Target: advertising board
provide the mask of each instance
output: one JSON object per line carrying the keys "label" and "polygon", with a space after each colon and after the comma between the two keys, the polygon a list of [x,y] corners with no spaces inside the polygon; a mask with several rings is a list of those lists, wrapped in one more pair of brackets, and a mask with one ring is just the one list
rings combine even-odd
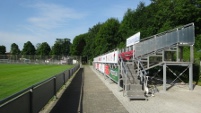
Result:
{"label": "advertising board", "polygon": [[111,52],[107,54],[106,55],[106,63],[118,63],[118,51],[114,51],[112,52]]}
{"label": "advertising board", "polygon": [[118,73],[118,68],[112,68],[114,69],[110,69],[110,75],[109,75],[113,81],[118,82],[118,75],[119,71]]}
{"label": "advertising board", "polygon": [[110,73],[109,69],[109,65],[105,65],[105,75],[108,75],[108,77]]}
{"label": "advertising board", "polygon": [[139,42],[140,42],[140,32],[137,33],[130,37],[126,40],[126,47],[131,46]]}
{"label": "advertising board", "polygon": [[93,59],[95,60],[92,62],[105,63],[118,63],[118,51],[114,51],[100,56],[99,56]]}

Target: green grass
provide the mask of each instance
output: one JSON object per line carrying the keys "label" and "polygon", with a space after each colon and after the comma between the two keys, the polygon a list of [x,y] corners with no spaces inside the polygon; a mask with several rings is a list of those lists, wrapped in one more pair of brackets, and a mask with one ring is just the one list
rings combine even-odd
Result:
{"label": "green grass", "polygon": [[201,78],[200,78],[197,85],[201,86]]}
{"label": "green grass", "polygon": [[49,78],[64,71],[73,67],[73,65],[43,65],[25,64],[0,64],[0,100],[20,91],[33,85]]}

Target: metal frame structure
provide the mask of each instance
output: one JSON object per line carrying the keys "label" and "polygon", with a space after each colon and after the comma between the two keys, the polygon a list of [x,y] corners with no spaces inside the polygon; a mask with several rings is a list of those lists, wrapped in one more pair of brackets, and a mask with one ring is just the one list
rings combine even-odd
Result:
{"label": "metal frame structure", "polygon": [[[95,58],[94,59],[94,67],[99,71],[105,75],[105,65],[109,65],[111,69],[114,65],[119,68],[117,73],[116,71],[118,77],[118,81],[112,80],[118,83],[118,87],[119,92],[122,86],[123,90],[123,95],[126,95],[130,99],[147,99],[147,95],[151,93],[152,96],[153,94],[147,84],[148,78],[149,80],[148,73],[149,69],[159,66],[163,67],[157,73],[163,70],[163,90],[166,91],[167,89],[167,70],[169,70],[176,78],[170,83],[174,83],[177,79],[182,81],[180,77],[189,69],[189,89],[193,91],[193,67],[194,55],[193,57],[194,49],[193,47],[195,42],[194,24],[191,23],[186,25],[152,36],[140,41],[139,43],[136,43],[120,50],[115,50],[111,52],[106,53]],[[184,47],[190,47],[189,57],[189,61],[183,61],[183,53]],[[177,74],[169,68],[171,66],[185,66],[186,68],[178,74]],[[170,54],[170,58],[168,57],[168,53]],[[114,79],[108,75],[110,79]]]}
{"label": "metal frame structure", "polygon": [[[184,72],[188,69],[189,71],[189,89],[193,91],[193,72],[194,50],[193,46],[194,46],[195,39],[194,28],[194,24],[192,23],[175,29],[158,34],[153,36],[142,42],[135,44],[133,48],[136,48],[135,51],[133,59],[136,62],[138,62],[138,70],[143,71],[145,71],[157,66],[162,66],[163,68],[163,90],[166,91],[167,89],[166,83],[167,79],[167,69],[171,71],[176,77],[176,79],[172,81],[174,82],[177,78],[178,79],[182,80],[180,78]],[[186,66],[187,68],[182,72],[178,75],[177,75],[167,67],[169,66]],[[185,46],[189,46],[190,48],[189,57],[190,55],[190,60],[185,62],[184,60],[183,62],[183,47]],[[176,60],[172,58],[168,59],[166,57],[166,52],[170,51],[168,52],[174,52],[176,55]],[[154,56],[156,60],[158,57],[161,61],[156,61],[155,64],[150,65],[152,64],[150,63],[154,63],[152,60]],[[139,64],[143,64],[144,65],[140,67]]]}

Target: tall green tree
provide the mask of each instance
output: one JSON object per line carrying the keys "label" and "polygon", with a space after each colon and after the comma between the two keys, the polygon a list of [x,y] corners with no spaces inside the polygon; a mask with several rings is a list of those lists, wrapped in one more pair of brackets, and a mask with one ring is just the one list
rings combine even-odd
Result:
{"label": "tall green tree", "polygon": [[136,32],[135,30],[135,26],[133,24],[135,20],[134,15],[135,11],[131,10],[133,9],[128,9],[126,13],[124,15],[123,19],[119,28],[119,33],[121,38],[120,45],[121,49],[123,47],[125,47],[126,39],[131,36]]}
{"label": "tall green tree", "polygon": [[50,55],[51,48],[50,47],[48,43],[46,42],[41,43],[43,44],[37,44],[37,47],[36,54],[39,55],[43,56]]}
{"label": "tall green tree", "polygon": [[11,49],[10,53],[13,55],[19,55],[20,54],[20,50],[17,44],[16,43],[12,43],[14,44],[11,44]]}
{"label": "tall green tree", "polygon": [[69,55],[70,51],[70,48],[71,44],[70,39],[66,38],[62,39],[57,38],[59,39],[56,39],[54,46],[52,48],[52,52],[50,52],[54,55],[65,55],[63,56]]}
{"label": "tall green tree", "polygon": [[120,24],[118,20],[114,18],[111,18],[107,20],[101,27],[96,37],[95,38],[95,55],[97,55],[102,54],[110,50],[115,49],[120,41],[119,39],[119,35],[118,33]]}
{"label": "tall green tree", "polygon": [[84,49],[84,48],[86,45],[86,43],[85,38],[87,34],[82,34],[77,36],[76,36],[73,41],[73,43],[71,47],[71,54],[74,55],[78,56],[82,56]]}
{"label": "tall green tree", "polygon": [[95,38],[97,35],[100,29],[103,24],[99,23],[95,25],[91,28],[89,28],[88,33],[87,32],[84,38],[86,43],[86,47],[85,45],[84,50],[82,56],[89,57],[87,58],[91,59],[96,56],[94,55],[96,54],[94,54],[96,50],[95,49],[96,46],[94,42],[95,42]]}
{"label": "tall green tree", "polygon": [[28,41],[25,43],[24,44],[22,52],[23,55],[35,55],[35,52],[36,50],[32,43],[29,41]]}
{"label": "tall green tree", "polygon": [[51,50],[52,55],[61,55],[61,48],[60,44],[56,43],[55,43],[52,48],[52,52]]}
{"label": "tall green tree", "polygon": [[0,55],[5,55],[6,51],[6,47],[3,45],[1,45],[0,48]]}

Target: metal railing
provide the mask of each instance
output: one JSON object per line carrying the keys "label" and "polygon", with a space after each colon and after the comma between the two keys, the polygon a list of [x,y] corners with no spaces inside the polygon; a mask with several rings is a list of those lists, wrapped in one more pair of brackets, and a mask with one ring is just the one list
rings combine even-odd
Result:
{"label": "metal railing", "polygon": [[193,45],[195,41],[194,26],[194,25],[195,24],[191,23],[186,25],[185,26],[179,27],[175,29],[171,30],[149,37],[149,39],[141,42],[134,45],[135,47],[135,51],[134,55],[136,58],[150,53],[155,52],[161,49],[172,46],[176,44]]}
{"label": "metal railing", "polygon": [[80,67],[79,63],[78,65],[77,65],[73,68],[65,71],[40,83],[39,83],[28,88],[9,97],[5,99],[0,101],[0,113],[14,113],[12,112],[21,113],[38,113],[48,102],[51,98],[53,98],[60,89],[68,80]]}
{"label": "metal railing", "polygon": [[119,57],[119,63],[121,67],[121,73],[123,78],[124,76],[127,80],[128,76],[126,75],[128,75],[128,71],[126,70],[128,70],[125,63],[121,57],[120,55]]}

